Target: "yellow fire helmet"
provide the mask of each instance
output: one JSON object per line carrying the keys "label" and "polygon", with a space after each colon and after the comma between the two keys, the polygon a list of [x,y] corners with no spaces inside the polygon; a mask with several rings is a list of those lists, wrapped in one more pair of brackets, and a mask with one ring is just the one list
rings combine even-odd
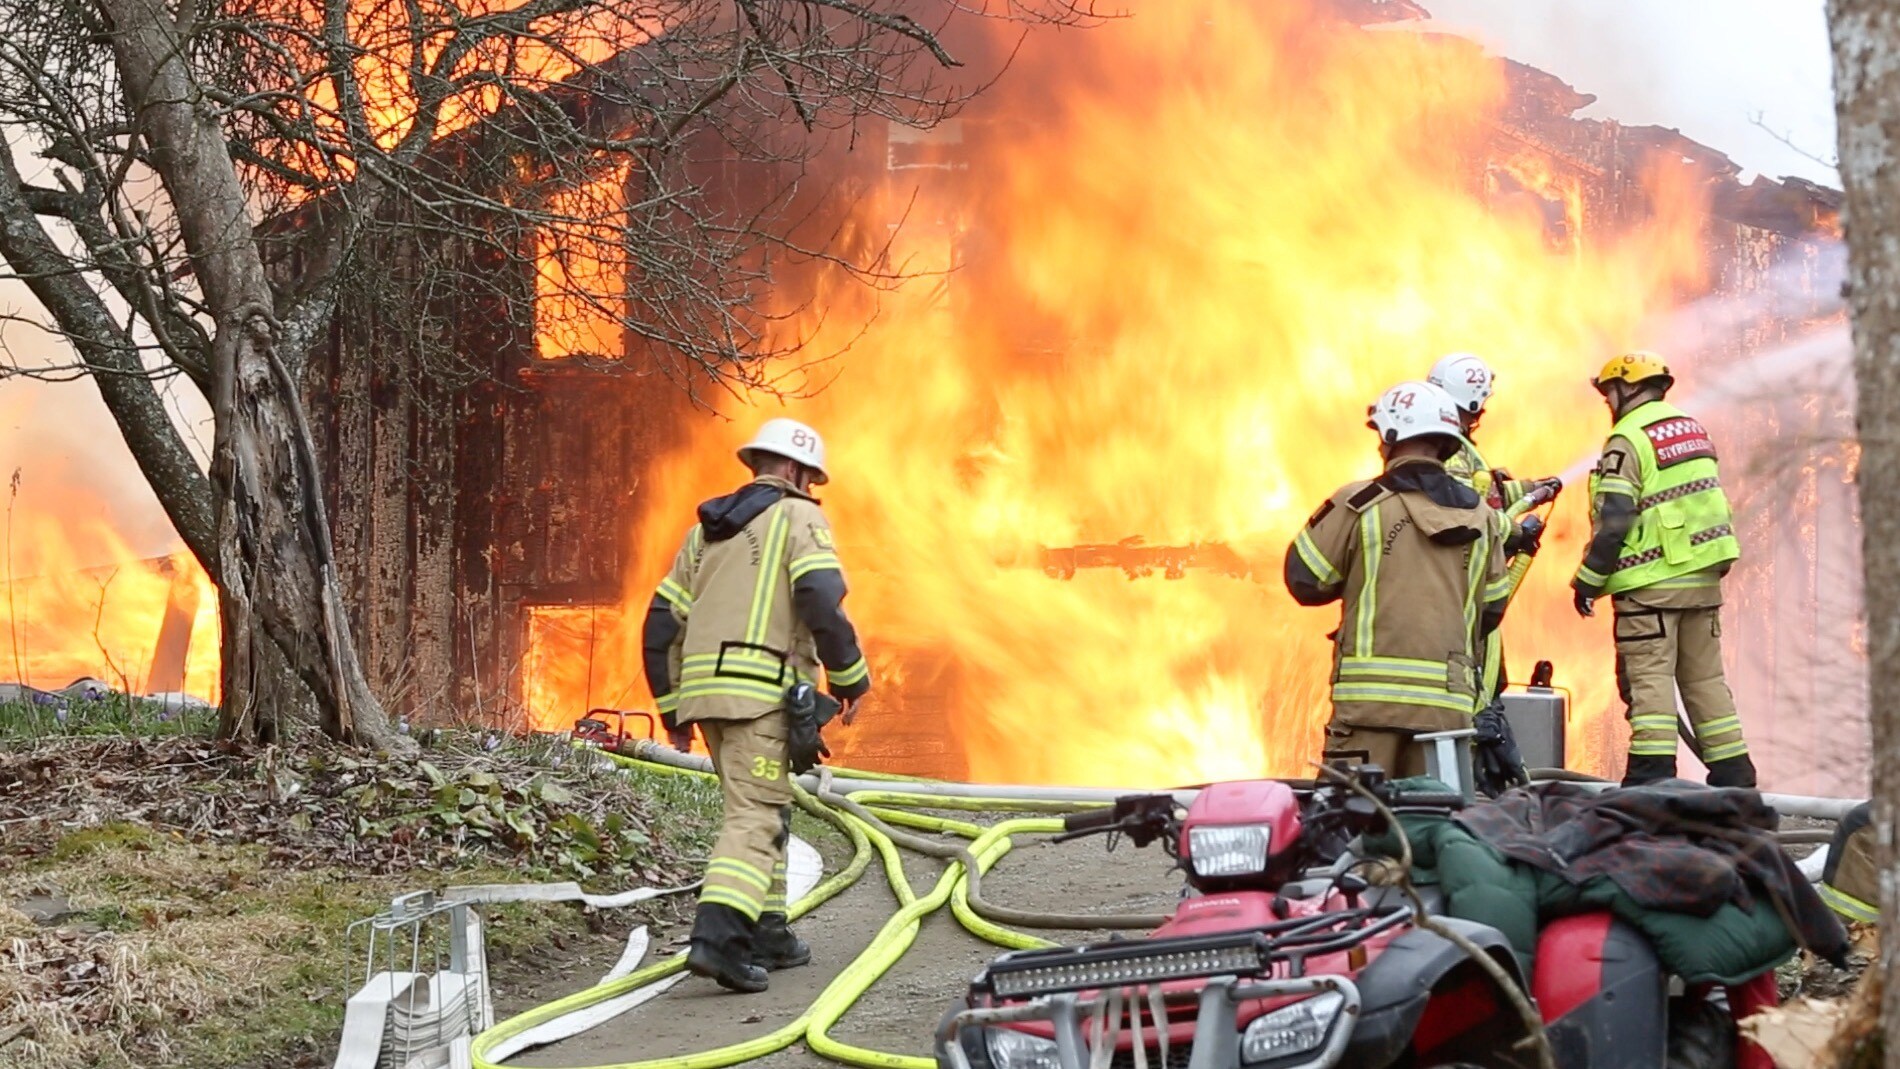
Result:
{"label": "yellow fire helmet", "polygon": [[1635,350],[1616,356],[1606,363],[1592,382],[1600,392],[1608,384],[1619,381],[1634,384],[1638,384],[1661,378],[1665,387],[1673,385],[1674,379],[1662,357],[1653,351]]}

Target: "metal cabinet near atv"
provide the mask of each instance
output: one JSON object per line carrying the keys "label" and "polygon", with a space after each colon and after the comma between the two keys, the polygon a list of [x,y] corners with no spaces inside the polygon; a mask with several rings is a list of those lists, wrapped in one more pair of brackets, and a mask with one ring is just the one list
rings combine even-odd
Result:
{"label": "metal cabinet near atv", "polygon": [[[1299,792],[1279,781],[1244,781],[1206,787],[1184,813],[1169,794],[1128,796],[1106,809],[1068,818],[1069,835],[1117,834],[1140,846],[1157,842],[1181,863],[1190,890],[1168,922],[1142,939],[1004,954],[974,978],[964,1004],[945,1014],[935,1041],[938,1069],[1413,1069],[1535,1066],[1522,1017],[1488,972],[1449,939],[1416,925],[1410,902],[1394,888],[1373,888],[1353,873],[1368,861],[1349,852],[1355,836],[1383,824],[1375,805],[1340,787]],[[1550,923],[1540,935],[1534,977],[1523,978],[1506,937],[1488,925],[1440,916],[1434,920],[1474,944],[1535,1000],[1560,1069],[1725,1069],[1736,1064],[1735,1026],[1725,1005],[1700,991],[1670,999],[1670,979],[1642,934],[1601,912]],[[1369,769],[1362,778],[1395,813],[1456,809],[1463,801],[1456,794],[1402,795]],[[1753,990],[1764,1002],[1774,998],[1771,973]]]}

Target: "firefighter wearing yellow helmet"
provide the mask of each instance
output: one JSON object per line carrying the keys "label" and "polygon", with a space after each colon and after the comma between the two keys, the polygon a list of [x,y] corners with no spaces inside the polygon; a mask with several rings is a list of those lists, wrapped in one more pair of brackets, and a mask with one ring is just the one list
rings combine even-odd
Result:
{"label": "firefighter wearing yellow helmet", "polygon": [[870,686],[870,672],[853,627],[841,605],[847,591],[828,522],[810,490],[827,481],[824,444],[815,430],[792,419],[772,419],[737,453],[755,479],[735,492],[705,502],[650,604],[643,635],[644,669],[673,745],[685,749],[697,724],[721,783],[724,818],[706,870],[691,937],[687,968],[733,991],[755,992],[767,989],[767,971],[807,964],[812,952],[790,930],[786,913],[784,851],[787,844],[799,727],[787,707],[816,680],[820,664],[847,725]]}
{"label": "firefighter wearing yellow helmet", "polygon": [[[1502,468],[1491,468],[1475,442],[1475,434],[1496,386],[1496,375],[1486,361],[1473,353],[1457,352],[1440,357],[1431,370],[1426,381],[1444,391],[1456,405],[1464,436],[1459,451],[1445,463],[1448,474],[1474,489],[1493,509],[1509,510],[1537,488],[1547,486],[1554,492],[1562,487],[1561,479],[1551,478],[1532,480],[1515,480]],[[1482,709],[1497,699],[1506,681],[1501,630],[1492,630],[1486,638],[1479,704]],[[1538,544],[1534,538],[1525,543],[1523,551],[1534,556]],[[1508,578],[1502,594],[1506,601],[1516,590]],[[1523,569],[1516,569],[1513,575],[1522,576]]]}
{"label": "firefighter wearing yellow helmet", "polygon": [[1754,787],[1757,779],[1721,660],[1720,629],[1721,581],[1740,554],[1727,499],[1721,488],[1715,446],[1703,424],[1662,400],[1675,381],[1661,356],[1639,350],[1612,358],[1594,379],[1615,423],[1591,482],[1593,536],[1572,584],[1576,610],[1592,616],[1597,597],[1612,596],[1618,684],[1633,728],[1625,784],[1650,782],[1676,775],[1678,690],[1712,786]]}

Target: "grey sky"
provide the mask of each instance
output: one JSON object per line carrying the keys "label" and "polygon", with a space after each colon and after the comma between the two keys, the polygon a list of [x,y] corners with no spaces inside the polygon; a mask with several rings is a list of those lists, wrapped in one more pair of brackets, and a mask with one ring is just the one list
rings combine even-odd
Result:
{"label": "grey sky", "polygon": [[1584,116],[1671,127],[1730,156],[1742,167],[1774,176],[1797,175],[1837,186],[1833,166],[1808,159],[1753,123],[1753,117],[1813,155],[1831,162],[1835,151],[1831,64],[1823,0],[1421,0],[1439,28],[1475,37],[1496,53],[1545,69],[1598,98]]}

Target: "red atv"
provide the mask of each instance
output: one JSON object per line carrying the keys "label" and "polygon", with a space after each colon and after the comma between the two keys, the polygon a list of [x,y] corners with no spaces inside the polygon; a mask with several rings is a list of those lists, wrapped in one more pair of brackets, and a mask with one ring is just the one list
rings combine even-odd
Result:
{"label": "red atv", "polygon": [[[1241,781],[1209,785],[1184,812],[1172,794],[1135,795],[1065,820],[1065,839],[1094,834],[1126,837],[1138,847],[1158,841],[1185,871],[1190,890],[1168,922],[1144,938],[1002,955],[974,979],[964,1006],[947,1013],[935,1037],[938,1069],[1433,1069],[1535,1066],[1521,1017],[1487,974],[1455,944],[1414,924],[1409,900],[1396,888],[1374,888],[1351,873],[1366,861],[1351,850],[1356,836],[1385,826],[1376,806],[1344,787],[1297,788],[1281,781]],[[1671,981],[1642,934],[1600,912],[1546,925],[1536,950],[1537,974],[1526,984],[1506,938],[1490,926],[1443,916],[1436,918],[1483,948],[1536,1001],[1559,1069],[1771,1069],[1752,1044],[1739,1056],[1730,1010],[1701,990],[1671,998]],[[1465,804],[1457,794],[1400,793],[1374,768],[1361,768],[1360,778],[1393,812],[1452,811]],[[1751,1007],[1773,1003],[1773,972],[1748,985]],[[1428,909],[1437,910],[1435,888],[1421,887]]]}

